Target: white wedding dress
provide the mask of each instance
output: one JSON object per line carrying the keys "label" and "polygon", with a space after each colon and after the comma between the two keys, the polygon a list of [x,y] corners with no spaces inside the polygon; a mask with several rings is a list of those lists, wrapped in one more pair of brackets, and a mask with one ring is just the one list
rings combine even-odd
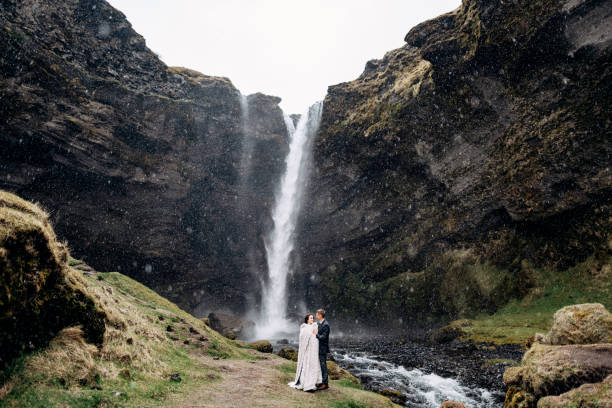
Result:
{"label": "white wedding dress", "polygon": [[289,386],[306,391],[315,390],[317,384],[322,383],[322,377],[321,368],[318,355],[319,346],[319,342],[312,330],[318,327],[316,323],[310,324],[303,323],[300,327],[298,358],[295,381],[288,383]]}

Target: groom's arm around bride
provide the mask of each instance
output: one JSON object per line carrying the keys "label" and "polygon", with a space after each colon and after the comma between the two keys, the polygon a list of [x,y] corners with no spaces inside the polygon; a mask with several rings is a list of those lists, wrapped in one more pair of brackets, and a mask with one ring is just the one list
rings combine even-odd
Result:
{"label": "groom's arm around bride", "polygon": [[329,353],[329,339],[330,329],[329,325],[325,319],[325,312],[322,308],[316,311],[316,317],[318,324],[318,330],[313,331],[319,341],[319,359],[321,367],[322,377],[322,384],[317,389],[321,390],[329,388],[328,385],[328,373],[326,361],[327,353]]}

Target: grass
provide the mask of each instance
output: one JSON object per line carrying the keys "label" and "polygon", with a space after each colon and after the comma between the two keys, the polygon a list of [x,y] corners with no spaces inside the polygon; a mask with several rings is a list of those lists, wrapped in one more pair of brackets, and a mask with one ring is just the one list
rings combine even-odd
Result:
{"label": "grass", "polygon": [[[107,312],[108,320],[103,347],[99,350],[94,346],[83,341],[82,330],[77,327],[65,328],[46,348],[16,360],[11,368],[3,373],[3,386],[0,390],[0,407],[44,407],[67,406],[75,407],[138,406],[162,406],[173,394],[184,393],[222,378],[198,359],[193,358],[193,353],[206,353],[232,359],[255,359],[248,351],[233,345],[231,341],[204,325],[202,321],[190,315],[138,282],[118,273],[100,273],[96,275],[82,275],[86,290]],[[188,345],[182,342],[190,336],[189,326],[208,339],[205,345],[194,340],[198,335],[191,333],[192,342]],[[169,376],[178,372],[181,382],[172,381]],[[174,328],[174,332],[166,332],[168,324]],[[82,262],[72,262],[76,266]]]}
{"label": "grass", "polygon": [[[316,392],[313,396],[316,401],[312,406],[325,406],[333,408],[365,408],[400,407],[392,403],[387,397],[364,390],[361,385],[353,383],[350,379],[341,379],[339,380],[329,380],[330,389],[322,392]],[[297,363],[292,361],[283,364],[277,367],[279,374],[278,379],[281,384],[286,384],[294,379]],[[287,406],[296,407],[303,406],[302,392],[294,392],[290,394],[294,399],[287,402]]]}
{"label": "grass", "polygon": [[536,283],[527,296],[520,300],[514,299],[501,309],[492,315],[483,314],[471,320],[471,325],[464,328],[466,335],[462,336],[462,340],[472,340],[478,342],[501,344],[523,344],[526,340],[537,332],[544,333],[548,331],[552,325],[554,312],[567,305],[585,303],[602,303],[608,310],[612,310],[612,269],[609,257],[603,261],[597,261],[591,258],[565,271],[559,272],[550,272],[543,270],[536,270],[535,278]]}

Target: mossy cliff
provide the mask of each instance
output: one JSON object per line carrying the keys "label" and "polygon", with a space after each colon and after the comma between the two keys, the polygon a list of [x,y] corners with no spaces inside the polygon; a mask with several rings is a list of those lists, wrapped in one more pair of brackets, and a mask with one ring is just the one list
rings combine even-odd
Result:
{"label": "mossy cliff", "polygon": [[612,244],[610,215],[611,181],[611,74],[610,1],[526,1],[498,2],[467,0],[456,10],[416,26],[405,36],[406,45],[368,63],[359,79],[330,87],[325,101],[321,127],[314,145],[312,179],[301,222],[298,263],[304,274],[294,277],[294,293],[307,293],[314,305],[324,305],[333,312],[351,318],[374,313],[391,325],[403,321],[469,316],[479,312],[493,312],[513,298],[521,299],[537,287],[538,275],[566,271],[590,258],[595,267],[591,274],[606,276]]}
{"label": "mossy cliff", "polygon": [[[270,221],[269,210],[288,144],[279,98],[257,94],[249,96],[253,126],[247,134],[241,122],[240,93],[227,78],[207,76],[189,69],[166,66],[150,49],[121,13],[102,0],[22,1],[6,0],[0,10],[0,187],[41,203],[49,209],[59,236],[73,243],[73,253],[101,270],[118,270],[152,286],[191,310],[200,305],[202,313],[223,306],[243,310],[250,291],[258,289],[258,275],[265,266],[263,242],[260,238]],[[241,160],[245,139],[250,139],[252,160],[247,167]],[[257,185],[247,190],[244,185]]]}
{"label": "mossy cliff", "polygon": [[64,244],[58,242],[48,219],[48,214],[35,205],[25,201],[14,195],[0,190],[0,279],[2,286],[0,297],[0,369],[5,368],[12,358],[22,353],[43,346],[64,327],[82,325],[86,340],[95,344],[101,344],[105,331],[106,314],[84,289],[82,278],[71,272],[68,266],[68,252]]}

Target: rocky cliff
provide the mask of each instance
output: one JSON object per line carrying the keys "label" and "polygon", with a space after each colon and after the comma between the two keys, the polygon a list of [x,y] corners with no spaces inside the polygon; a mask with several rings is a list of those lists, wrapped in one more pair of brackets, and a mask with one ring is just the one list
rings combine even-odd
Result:
{"label": "rocky cliff", "polygon": [[301,223],[299,260],[303,273],[294,278],[294,293],[304,287],[315,305],[325,305],[339,316],[355,317],[376,314],[389,323],[429,318],[468,315],[498,308],[511,298],[527,294],[536,269],[563,270],[592,256],[598,265],[592,272],[597,273],[610,262],[611,240],[611,96],[612,2],[591,0],[493,2],[488,0],[465,0],[459,9],[414,27],[405,37],[406,45],[368,63],[359,79],[330,87],[325,102],[321,128],[314,144],[312,180]]}
{"label": "rocky cliff", "polygon": [[[265,263],[261,236],[267,227],[274,185],[284,165],[283,160],[288,147],[286,131],[278,98],[257,94],[248,97],[250,126],[244,126],[239,93],[228,79],[206,76],[192,70],[168,67],[146,47],[145,40],[133,30],[124,15],[101,0],[64,1],[2,0],[0,12],[0,187],[37,201],[49,209],[59,237],[72,243],[75,256],[82,257],[99,270],[118,270],[149,285],[190,310],[226,307],[240,311],[259,282],[256,276]],[[250,153],[243,159],[247,138]]]}

